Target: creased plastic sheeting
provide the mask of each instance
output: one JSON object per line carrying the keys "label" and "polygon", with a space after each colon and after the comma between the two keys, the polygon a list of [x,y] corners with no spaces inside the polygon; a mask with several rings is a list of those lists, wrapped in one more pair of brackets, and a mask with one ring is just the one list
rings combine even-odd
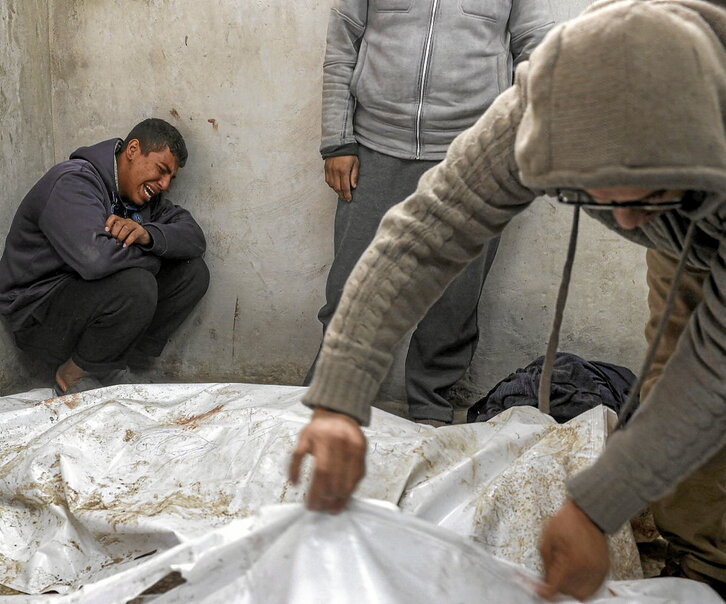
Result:
{"label": "creased plastic sheeting", "polygon": [[[304,488],[286,483],[289,457],[299,433],[311,412],[299,403],[304,388],[236,384],[119,386],[45,401],[46,389],[0,400],[0,583],[31,594],[53,589],[63,593],[134,566],[144,567],[170,548],[199,538],[271,504],[301,502]],[[515,408],[486,423],[434,429],[374,410],[372,426],[365,431],[369,439],[368,470],[357,496],[398,503],[404,511],[473,538],[489,552],[537,571],[539,567],[536,546],[542,519],[556,509],[564,497],[564,479],[593,461],[605,444],[607,412],[599,407],[561,426],[532,408]],[[641,572],[631,533],[624,529],[613,542],[613,578],[639,578]],[[133,559],[156,550],[152,558]]]}
{"label": "creased plastic sheeting", "polygon": [[[317,604],[324,602],[403,604],[414,602],[441,602],[461,604],[534,604],[542,601],[532,592],[536,575],[493,557],[476,543],[399,511],[368,502],[354,501],[345,512],[336,516],[306,511],[300,503],[268,507],[246,520],[236,520],[201,537],[179,545],[140,564],[68,595],[0,597],[1,604],[115,604],[129,601],[171,571],[181,572],[187,582],[166,593],[144,599],[155,604]],[[611,582],[590,600],[593,604],[663,604],[682,603],[719,604],[721,599],[705,585],[682,579],[661,579],[630,582]],[[558,602],[575,603],[563,596]]]}
{"label": "creased plastic sheeting", "polygon": [[[543,571],[537,548],[538,538],[544,519],[555,513],[565,499],[567,478],[592,463],[605,447],[608,417],[615,417],[606,407],[599,407],[577,417],[563,425],[529,407],[518,407],[505,412],[486,423],[487,429],[479,432],[480,423],[436,430],[435,439],[424,439],[420,448],[424,464],[419,464],[413,471],[399,503],[402,509],[438,525],[472,537],[494,555],[538,572]],[[629,524],[610,539],[612,575],[615,579],[642,578],[639,556]]]}

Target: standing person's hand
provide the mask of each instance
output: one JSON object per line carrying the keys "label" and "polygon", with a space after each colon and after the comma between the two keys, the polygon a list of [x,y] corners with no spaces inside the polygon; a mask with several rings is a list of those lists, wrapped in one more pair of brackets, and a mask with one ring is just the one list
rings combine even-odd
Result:
{"label": "standing person's hand", "polygon": [[582,600],[594,594],[600,587],[606,578],[609,568],[609,556],[606,538],[602,532],[573,501],[568,499],[556,514],[546,522],[540,540],[539,548],[545,567],[544,584],[538,587],[537,592],[542,598],[551,599],[558,593],[566,594]]}
{"label": "standing person's hand", "polygon": [[347,156],[329,157],[324,160],[324,164],[325,182],[337,193],[339,197],[348,201],[352,201],[352,189],[356,188],[358,179],[359,169],[359,160],[357,156],[353,155],[345,155]]}
{"label": "standing person's hand", "polygon": [[289,475],[292,484],[298,483],[301,462],[305,455],[310,454],[314,459],[313,474],[306,500],[307,507],[312,510],[338,513],[346,507],[354,490],[365,473],[366,440],[356,420],[346,415],[317,407],[314,411],[311,421],[301,432],[290,464]]}
{"label": "standing person's hand", "polygon": [[105,223],[105,229],[110,235],[123,244],[123,247],[127,247],[135,243],[142,245],[147,245],[151,242],[151,238],[148,232],[143,226],[131,219],[125,218],[112,214],[107,219]]}

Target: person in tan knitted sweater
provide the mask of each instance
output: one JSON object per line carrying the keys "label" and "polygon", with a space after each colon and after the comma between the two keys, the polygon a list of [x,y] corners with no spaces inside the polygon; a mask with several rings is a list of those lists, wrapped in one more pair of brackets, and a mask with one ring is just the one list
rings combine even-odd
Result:
{"label": "person in tan knitted sweater", "polygon": [[[543,529],[541,551],[546,571],[540,594],[550,598],[560,591],[582,599],[597,591],[608,571],[606,538],[643,507],[667,495],[677,484],[717,456],[726,447],[726,32],[726,5],[702,0],[605,0],[594,4],[583,15],[552,30],[531,57],[518,68],[514,86],[503,93],[477,123],[453,142],[444,161],[423,176],[415,193],[386,214],[377,235],[354,269],[326,336],[316,373],[303,401],[314,409],[311,422],[301,433],[291,462],[291,479],[296,480],[302,457],[311,453],[316,463],[306,503],[312,510],[342,511],[364,472],[365,440],[359,428],[370,420],[370,404],[390,364],[394,345],[428,308],[451,279],[517,214],[544,192],[579,207],[626,238],[681,259],[680,265],[707,271],[702,295],[659,378],[631,421],[610,438],[607,449],[594,465],[568,481],[568,499]],[[699,572],[717,584],[726,582],[726,539],[723,532],[712,535],[713,551],[694,550]],[[726,519],[725,467],[711,486],[712,507]]]}

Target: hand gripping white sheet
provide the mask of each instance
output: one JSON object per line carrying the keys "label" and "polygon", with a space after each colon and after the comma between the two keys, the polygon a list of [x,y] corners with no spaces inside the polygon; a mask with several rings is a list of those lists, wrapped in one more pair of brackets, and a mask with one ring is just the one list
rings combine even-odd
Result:
{"label": "hand gripping white sheet", "polygon": [[[46,401],[47,390],[0,398],[0,583],[35,595],[53,589],[67,595],[12,596],[11,602],[68,602],[110,604],[127,601],[172,570],[180,569],[188,582],[153,602],[303,602],[314,586],[328,595],[320,601],[381,602],[443,601],[480,602],[489,589],[512,590],[513,598],[496,602],[533,601],[517,577],[539,569],[536,545],[541,519],[556,509],[563,497],[565,477],[592,461],[605,444],[607,413],[598,408],[561,427],[534,409],[512,409],[490,423],[434,429],[376,411],[369,430],[368,473],[357,495],[400,504],[404,514],[361,504],[336,517],[303,511],[303,488],[286,484],[287,463],[299,431],[308,420],[310,412],[298,403],[304,388],[219,384],[120,386]],[[699,586],[685,580],[668,589],[669,601],[652,591],[651,582],[609,583],[635,595],[620,601],[605,593],[608,602],[704,602]],[[625,529],[612,543],[615,578],[638,579],[640,571],[631,534]],[[479,587],[474,575],[488,578],[492,573],[503,580]],[[520,570],[487,556],[486,551],[521,565]],[[441,585],[459,599],[436,595]],[[416,588],[424,599],[402,597]]]}

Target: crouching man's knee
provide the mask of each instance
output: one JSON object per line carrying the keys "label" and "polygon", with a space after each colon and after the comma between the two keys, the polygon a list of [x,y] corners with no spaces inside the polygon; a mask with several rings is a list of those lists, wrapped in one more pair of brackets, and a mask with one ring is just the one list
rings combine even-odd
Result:
{"label": "crouching man's knee", "polygon": [[150,322],[156,310],[158,295],[157,283],[154,275],[145,269],[137,268],[121,270],[108,278],[113,283],[113,296],[108,300],[109,308],[120,319],[129,326],[137,325],[141,328]]}
{"label": "crouching man's knee", "polygon": [[182,261],[183,269],[187,286],[190,290],[190,296],[196,298],[197,302],[206,294],[210,281],[210,275],[209,270],[203,258],[200,257]]}

